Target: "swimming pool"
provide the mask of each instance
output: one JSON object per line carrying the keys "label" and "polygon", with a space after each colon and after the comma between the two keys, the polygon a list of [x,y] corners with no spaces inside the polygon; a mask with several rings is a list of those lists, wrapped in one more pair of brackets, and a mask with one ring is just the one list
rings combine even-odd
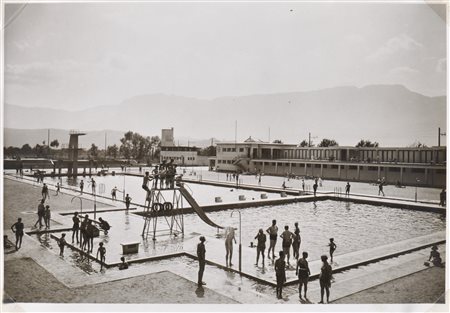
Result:
{"label": "swimming pool", "polygon": [[[328,200],[316,202],[300,202],[291,204],[250,208],[240,210],[242,217],[242,246],[249,246],[260,228],[266,229],[270,226],[272,219],[276,219],[280,235],[287,224],[292,232],[295,222],[299,223],[302,241],[300,251],[308,251],[311,261],[319,259],[321,254],[327,254],[329,238],[333,237],[337,246],[336,255],[344,254],[400,241],[445,230],[445,218],[440,214],[370,205]],[[144,258],[158,255],[183,251],[185,242],[201,235],[213,237],[217,234],[217,229],[207,225],[195,214],[184,214],[184,237],[158,236],[156,242],[151,241],[151,236],[146,240],[141,237],[144,224],[144,218],[133,213],[120,211],[99,213],[96,216],[108,221],[112,228],[108,234],[101,233],[99,237],[94,239],[94,255],[99,242],[103,242],[108,252],[106,256],[107,263],[118,262],[122,252],[121,243],[128,242],[141,242],[139,253],[126,255],[128,259]],[[237,214],[231,215],[232,210],[207,213],[210,219],[220,225],[239,228],[239,220]],[[164,217],[159,217],[158,222],[158,229],[168,228]],[[281,249],[281,238],[277,243],[277,251]],[[71,237],[71,233],[67,233],[68,243]],[[236,231],[236,239],[239,240],[239,231]],[[66,216],[69,224],[71,216]]]}
{"label": "swimming pool", "polygon": [[[239,202],[239,196],[243,195],[246,200],[256,200],[261,198],[261,194],[266,194],[268,199],[280,199],[280,193],[272,193],[232,188],[219,187],[210,185],[192,184],[186,184],[190,190],[192,195],[200,205],[206,205],[215,204],[215,197],[222,197],[222,203],[228,203]],[[124,191],[130,195],[133,203],[144,205],[145,203],[146,192],[142,188],[142,177],[119,175],[113,176],[110,175],[106,176],[92,176],[96,182],[97,186],[97,193],[109,198],[111,197],[111,191],[114,187],[118,187],[117,199],[123,199]],[[85,177],[71,178],[63,177],[59,179],[55,177],[45,177],[44,182],[54,185],[59,181],[63,186],[72,188],[79,191],[80,180],[84,180],[84,192],[91,192],[90,177]],[[170,199],[172,194],[172,190],[162,191],[166,199]],[[101,187],[103,183],[104,187]],[[102,194],[102,188],[104,191]]]}

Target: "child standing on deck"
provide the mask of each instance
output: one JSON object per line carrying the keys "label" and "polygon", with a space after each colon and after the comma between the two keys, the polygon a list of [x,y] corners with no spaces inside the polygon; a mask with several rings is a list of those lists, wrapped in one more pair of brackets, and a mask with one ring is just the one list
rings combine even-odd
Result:
{"label": "child standing on deck", "polygon": [[60,256],[63,256],[64,252],[64,248],[66,244],[65,235],[67,234],[63,233],[62,233],[61,237],[59,239],[58,246],[59,244],[60,252]]}
{"label": "child standing on deck", "polygon": [[99,245],[99,247],[97,251],[97,260],[99,256],[100,253],[100,258],[101,268],[100,270],[104,269],[103,268],[103,263],[105,262],[106,248],[104,247],[102,242],[100,242]]}
{"label": "child standing on deck", "polygon": [[330,241],[328,245],[330,249],[330,262],[333,263],[333,254],[337,247],[337,246],[334,241],[334,238],[330,238],[329,241]]}

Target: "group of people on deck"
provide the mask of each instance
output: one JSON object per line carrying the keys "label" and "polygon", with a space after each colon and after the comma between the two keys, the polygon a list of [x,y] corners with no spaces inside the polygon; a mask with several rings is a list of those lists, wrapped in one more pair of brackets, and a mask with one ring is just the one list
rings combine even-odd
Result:
{"label": "group of people on deck", "polygon": [[[294,224],[295,229],[293,233],[289,230],[289,225],[285,225],[283,233],[279,236],[282,240],[282,251],[279,252],[279,257],[275,262],[275,249],[278,238],[278,228],[276,220],[272,220],[272,224],[266,231],[269,236],[270,243],[267,255],[268,259],[273,259],[277,281],[277,298],[282,299],[282,287],[286,281],[286,268],[290,267],[291,246],[292,246],[293,256],[296,262],[296,274],[299,280],[299,296],[302,301],[302,289],[306,300],[307,286],[310,274],[311,275],[308,263],[308,252],[304,251],[301,256],[299,252],[301,243],[300,229],[297,221]],[[332,272],[331,266],[328,262],[328,256],[324,255],[320,257],[323,263],[319,280],[321,289],[321,303],[323,303],[323,299],[326,291],[327,303],[329,300]],[[258,266],[261,257],[263,268],[265,261],[265,253],[267,237],[263,229],[260,229],[254,238],[257,242],[256,247],[256,261],[255,266]],[[225,230],[226,264],[227,267],[232,266],[231,259],[232,259],[233,243],[236,243],[234,228],[228,226]],[[330,238],[329,245],[328,243],[331,262],[333,264],[333,255],[337,247],[334,238]],[[201,264],[201,275],[198,276],[203,278],[204,264]],[[199,249],[204,250],[204,236],[201,245]],[[201,278],[199,278],[199,285],[203,285]],[[250,246],[253,247],[253,241]]]}
{"label": "group of people on deck", "polygon": [[[302,300],[302,287],[304,287],[304,296],[307,300],[307,285],[310,275],[310,271],[307,259],[308,257],[308,252],[304,251],[301,258],[299,252],[301,241],[300,230],[297,221],[294,225],[295,228],[294,233],[291,232],[288,225],[285,226],[283,232],[280,237],[282,240],[282,251],[279,252],[279,257],[275,262],[275,269],[277,281],[277,298],[282,299],[282,287],[286,281],[286,268],[290,266],[290,251],[292,245],[293,255],[296,261],[296,274],[299,280],[299,296]],[[320,257],[323,263],[320,276],[321,298],[321,304],[326,290],[327,302],[329,302],[329,289],[331,285],[332,271],[331,266],[328,262],[328,256],[324,255]],[[270,244],[267,257],[270,259],[270,253],[272,250],[272,259],[275,259],[275,248],[278,237],[278,227],[274,219],[271,226],[265,231],[269,234]],[[258,265],[259,257],[261,254],[264,267],[264,261],[265,235],[261,228],[255,238],[258,240],[257,249],[257,256],[256,265]],[[329,247],[331,262],[333,262],[333,254],[337,247],[334,241],[334,238],[330,238]]]}

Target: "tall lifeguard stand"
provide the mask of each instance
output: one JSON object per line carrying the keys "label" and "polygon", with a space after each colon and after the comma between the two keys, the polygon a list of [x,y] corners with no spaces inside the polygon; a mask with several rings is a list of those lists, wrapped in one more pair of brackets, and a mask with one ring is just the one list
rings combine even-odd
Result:
{"label": "tall lifeguard stand", "polygon": [[68,165],[68,177],[72,176],[76,177],[78,174],[78,153],[79,147],[78,149],[79,136],[85,135],[87,134],[76,130],[71,130],[70,133],[70,137],[68,151],[68,156],[70,161]]}
{"label": "tall lifeguard stand", "polygon": [[[154,242],[157,235],[174,235],[176,238],[179,234],[184,235],[183,201],[183,196],[177,187],[170,189],[164,189],[158,188],[157,184],[158,180],[154,179],[152,182],[152,187],[147,194],[146,203],[144,211],[144,224],[142,236],[146,240],[150,234]],[[158,218],[166,222],[158,226]],[[166,197],[164,196],[163,191],[165,191]]]}

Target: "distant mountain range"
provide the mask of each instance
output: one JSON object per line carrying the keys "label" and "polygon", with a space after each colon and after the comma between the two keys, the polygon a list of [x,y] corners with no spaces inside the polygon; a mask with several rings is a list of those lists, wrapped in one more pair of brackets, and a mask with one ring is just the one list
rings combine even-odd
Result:
{"label": "distant mountain range", "polygon": [[130,98],[117,105],[100,106],[84,110],[70,111],[5,104],[5,138],[4,145],[19,145],[26,142],[42,143],[47,137],[47,128],[53,129],[54,137],[62,143],[68,142],[68,130],[73,129],[87,131],[88,135],[81,138],[81,144],[85,146],[93,142],[102,147],[104,146],[104,129],[108,129],[108,144],[117,143],[125,131],[131,130],[147,136],[156,135],[160,136],[162,128],[175,127],[175,141],[180,140],[185,145],[188,138],[198,138],[202,144],[189,143],[192,145],[207,146],[212,137],[234,140],[235,134],[235,121],[238,121],[237,140],[243,140],[250,136],[265,140],[269,140],[269,127],[271,140],[278,139],[290,143],[298,143],[312,133],[316,143],[322,138],[332,138],[342,145],[355,145],[359,139],[367,139],[380,142],[382,146],[404,146],[415,141],[420,141],[429,145],[435,145],[437,141],[437,128],[441,127],[445,132],[446,120],[446,96],[429,97],[411,91],[400,85],[371,85],[360,88],[350,86],[338,87],[314,91],[271,94],[236,97],[224,97],[208,100],[158,94],[154,95],[142,95]]}

